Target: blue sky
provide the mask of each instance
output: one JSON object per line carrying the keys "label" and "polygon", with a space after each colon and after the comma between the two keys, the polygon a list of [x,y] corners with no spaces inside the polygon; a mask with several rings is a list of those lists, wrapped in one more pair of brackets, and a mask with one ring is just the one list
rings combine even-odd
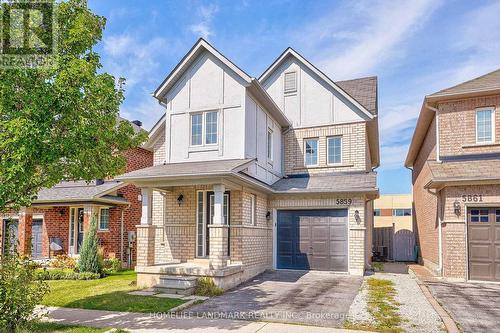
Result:
{"label": "blue sky", "polygon": [[500,1],[445,1],[435,0],[389,1],[298,1],[277,0],[207,1],[188,0],[180,1],[152,0],[90,0],[89,5],[95,12],[108,18],[102,42],[97,47],[102,59],[104,70],[127,79],[126,98],[121,110],[123,117],[142,120],[148,130],[161,115],[162,110],[150,94],[191,47],[199,37],[204,37],[229,58],[255,78],[288,46],[292,46],[334,80],[348,79],[365,76],[377,75],[379,80],[379,118],[382,166],[378,168],[381,193],[405,193],[411,190],[410,172],[402,166],[424,96],[439,90],[493,70],[500,67]]}

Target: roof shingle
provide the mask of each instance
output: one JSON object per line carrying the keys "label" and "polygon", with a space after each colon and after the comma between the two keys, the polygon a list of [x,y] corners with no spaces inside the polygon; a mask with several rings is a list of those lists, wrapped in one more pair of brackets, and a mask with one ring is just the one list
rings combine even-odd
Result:
{"label": "roof shingle", "polygon": [[[37,197],[34,201],[34,203],[46,202],[85,201],[89,201],[97,199],[114,188],[120,187],[124,183],[113,180],[111,181],[105,181],[102,185],[97,185],[95,181],[90,182],[80,181],[66,181],[58,184],[51,188],[44,188],[38,192]],[[122,198],[111,196],[103,196],[104,199],[127,202]]]}
{"label": "roof shingle", "polygon": [[272,185],[273,190],[277,192],[284,192],[288,193],[299,192],[352,192],[377,190],[376,179],[376,172],[362,172],[344,173],[339,172],[335,173],[312,175],[301,177],[292,177],[281,179]]}
{"label": "roof shingle", "polygon": [[375,115],[377,114],[377,76],[369,77],[348,80],[335,82],[338,86],[359,102],[362,105],[371,113]]}
{"label": "roof shingle", "polygon": [[428,96],[433,97],[444,95],[452,95],[459,94],[468,93],[485,90],[496,89],[500,89],[500,69],[494,71],[473,79],[459,84],[439,91]]}

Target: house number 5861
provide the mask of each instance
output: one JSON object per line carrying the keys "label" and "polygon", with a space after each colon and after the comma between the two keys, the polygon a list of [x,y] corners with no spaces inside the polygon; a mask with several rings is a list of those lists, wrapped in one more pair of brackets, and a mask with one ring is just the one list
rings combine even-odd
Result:
{"label": "house number 5861", "polygon": [[482,202],[483,200],[482,195],[480,194],[463,194],[462,197],[462,201],[465,202]]}

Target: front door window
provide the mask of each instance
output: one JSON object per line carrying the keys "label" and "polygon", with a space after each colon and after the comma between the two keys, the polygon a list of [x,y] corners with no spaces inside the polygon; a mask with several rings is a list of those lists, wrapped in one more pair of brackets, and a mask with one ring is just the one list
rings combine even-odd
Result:
{"label": "front door window", "polygon": [[[196,253],[197,257],[207,257],[209,254],[209,230],[208,225],[213,223],[215,194],[211,191],[206,192],[204,191],[198,191],[197,194],[197,214],[196,212],[197,234]],[[223,210],[223,216],[224,224],[229,225],[230,223],[230,213],[229,209],[230,205],[230,196],[229,191],[224,193]],[[229,244],[228,246],[228,254],[229,252]]]}

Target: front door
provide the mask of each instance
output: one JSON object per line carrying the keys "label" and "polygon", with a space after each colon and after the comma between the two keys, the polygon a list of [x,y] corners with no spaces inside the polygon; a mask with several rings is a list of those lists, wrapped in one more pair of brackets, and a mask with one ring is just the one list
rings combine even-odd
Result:
{"label": "front door", "polygon": [[84,209],[82,208],[70,208],[69,234],[69,251],[68,251],[70,255],[74,255],[79,254],[80,248],[82,244],[84,235],[83,223]]}
{"label": "front door", "polygon": [[469,273],[469,279],[474,280],[491,281],[500,282],[500,208],[484,207],[486,208],[470,208],[468,211],[468,235]]}
{"label": "front door", "polygon": [[43,223],[43,219],[33,219],[32,224],[32,258],[37,259],[42,257],[42,243]]}
{"label": "front door", "polygon": [[[214,192],[210,191],[205,192],[203,191],[197,191],[197,245],[196,256],[200,258],[207,257],[209,256],[209,230],[208,225],[213,223],[214,209]],[[224,195],[223,212],[224,224],[230,225],[230,192],[226,191]],[[228,233],[228,257],[230,252],[230,236]]]}

